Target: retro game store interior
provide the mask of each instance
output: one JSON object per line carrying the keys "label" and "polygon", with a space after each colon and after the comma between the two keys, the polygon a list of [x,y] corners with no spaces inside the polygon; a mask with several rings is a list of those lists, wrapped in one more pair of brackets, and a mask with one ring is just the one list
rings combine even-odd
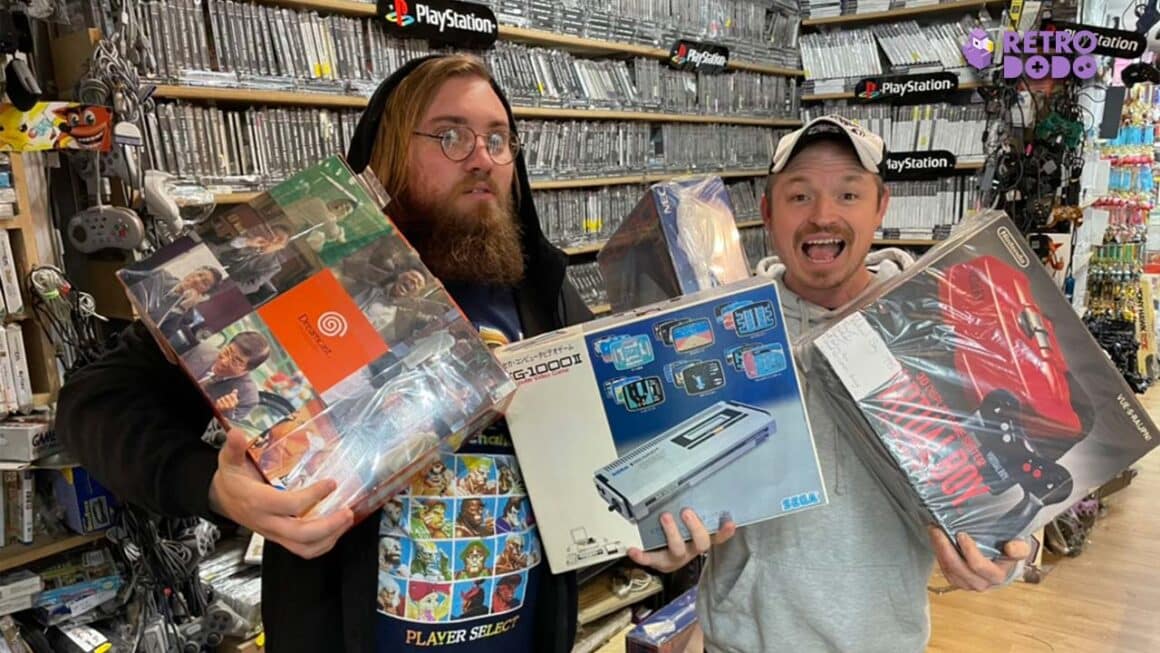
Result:
{"label": "retro game store interior", "polygon": [[1160,0],[0,0],[0,653],[689,653],[1154,652],[1160,650],[1160,452],[1160,196]]}

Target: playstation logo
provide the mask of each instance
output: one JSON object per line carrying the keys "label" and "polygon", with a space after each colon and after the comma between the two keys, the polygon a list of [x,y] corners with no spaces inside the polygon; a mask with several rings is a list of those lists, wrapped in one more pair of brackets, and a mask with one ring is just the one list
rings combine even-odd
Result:
{"label": "playstation logo", "polygon": [[401,27],[408,27],[415,23],[415,18],[410,13],[410,7],[407,0],[394,0],[390,10],[385,14],[385,18],[388,22],[393,23]]}

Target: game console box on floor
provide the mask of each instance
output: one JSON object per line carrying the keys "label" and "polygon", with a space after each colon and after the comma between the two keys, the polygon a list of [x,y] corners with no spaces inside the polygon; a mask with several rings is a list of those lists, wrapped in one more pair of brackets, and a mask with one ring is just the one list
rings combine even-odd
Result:
{"label": "game console box on floor", "polygon": [[469,434],[497,418],[516,387],[447,292],[381,210],[388,200],[370,173],[355,176],[340,157],[332,157],[291,177],[249,203],[230,208],[145,260],[117,272],[136,310],[172,360],[178,360],[208,398],[222,424],[241,428],[250,438],[249,456],[272,485],[285,489],[300,488],[327,477],[338,481],[338,489],[305,514],[321,516],[350,505],[358,517],[366,516],[406,483],[412,472],[440,451],[455,450]]}
{"label": "game console box on floor", "polygon": [[829,394],[843,428],[918,530],[934,522],[952,536],[965,531],[992,557],[1006,542],[1029,535],[1155,447],[1159,436],[1154,423],[1005,213],[987,212],[965,224],[951,239],[935,247],[901,275],[871,289],[848,305],[832,322],[804,336],[798,350],[807,362],[812,386]]}
{"label": "game console box on floor", "polygon": [[776,287],[771,280],[755,278],[528,339],[496,350],[501,362],[519,385],[506,416],[550,567],[557,573],[624,556],[629,547],[656,548],[666,545],[659,515],[692,508],[713,533],[727,513],[740,526],[828,503],[786,333]]}
{"label": "game console box on floor", "polygon": [[607,287],[609,301],[613,310],[618,312],[742,280],[750,276],[728,189],[719,176],[692,176],[652,184],[598,254],[598,262]]}

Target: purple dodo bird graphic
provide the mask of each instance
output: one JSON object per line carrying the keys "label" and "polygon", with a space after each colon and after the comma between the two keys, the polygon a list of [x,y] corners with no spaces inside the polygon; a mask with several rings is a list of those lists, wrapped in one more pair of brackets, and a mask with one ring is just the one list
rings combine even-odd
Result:
{"label": "purple dodo bird graphic", "polygon": [[968,39],[961,47],[966,62],[977,69],[983,69],[992,63],[993,57],[994,45],[985,30],[976,27],[968,34]]}

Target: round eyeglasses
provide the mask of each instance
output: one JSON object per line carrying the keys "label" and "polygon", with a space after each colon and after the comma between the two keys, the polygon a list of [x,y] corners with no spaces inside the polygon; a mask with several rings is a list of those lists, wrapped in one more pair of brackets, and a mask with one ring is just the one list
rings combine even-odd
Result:
{"label": "round eyeglasses", "polygon": [[[445,157],[456,162],[465,160],[474,152],[479,134],[467,126],[455,126],[441,129],[434,134],[414,130],[414,134],[438,140]],[[518,138],[506,131],[494,131],[485,134],[486,151],[496,164],[504,165],[512,162],[519,151],[520,145]]]}

